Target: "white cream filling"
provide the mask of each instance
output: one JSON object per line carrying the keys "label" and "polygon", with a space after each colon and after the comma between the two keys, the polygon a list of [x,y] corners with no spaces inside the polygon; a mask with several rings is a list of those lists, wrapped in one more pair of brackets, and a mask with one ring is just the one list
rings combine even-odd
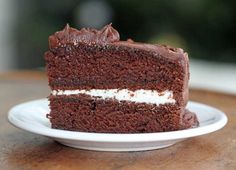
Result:
{"label": "white cream filling", "polygon": [[140,103],[147,103],[159,105],[162,104],[173,104],[175,103],[175,99],[173,97],[173,92],[167,90],[163,92],[159,92],[155,90],[144,90],[142,89],[133,91],[126,89],[93,89],[89,90],[54,90],[50,93],[53,95],[71,95],[84,94],[89,95],[93,97],[98,97],[102,99],[115,99],[119,101],[128,101]]}

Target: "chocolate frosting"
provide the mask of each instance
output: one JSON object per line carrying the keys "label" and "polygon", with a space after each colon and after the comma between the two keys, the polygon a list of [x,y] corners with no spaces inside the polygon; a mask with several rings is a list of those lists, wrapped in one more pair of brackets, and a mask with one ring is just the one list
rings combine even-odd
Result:
{"label": "chocolate frosting", "polygon": [[100,30],[92,29],[88,28],[84,28],[80,30],[79,30],[72,28],[67,24],[63,30],[61,31],[59,31],[49,37],[49,45],[50,49],[58,47],[63,45],[64,44],[72,43],[72,44],[76,45],[80,42],[86,43],[89,44],[104,44],[116,42],[120,40],[120,38],[119,34],[111,25],[111,24],[105,26]]}
{"label": "chocolate frosting", "polygon": [[126,41],[120,41],[120,37],[118,31],[116,30],[109,24],[105,26],[100,30],[88,28],[84,28],[80,30],[71,27],[67,24],[63,30],[57,32],[49,37],[49,45],[50,49],[52,49],[70,43],[74,45],[77,45],[78,43],[95,44],[102,45],[110,43],[114,43],[116,45],[126,46],[127,47],[140,49],[152,51],[157,51],[160,53],[166,53],[162,55],[169,58],[179,57],[179,55],[173,55],[170,53],[174,53],[182,55],[184,53],[183,49],[170,47],[166,45],[152,44],[139,43],[132,40],[133,39],[129,39]]}

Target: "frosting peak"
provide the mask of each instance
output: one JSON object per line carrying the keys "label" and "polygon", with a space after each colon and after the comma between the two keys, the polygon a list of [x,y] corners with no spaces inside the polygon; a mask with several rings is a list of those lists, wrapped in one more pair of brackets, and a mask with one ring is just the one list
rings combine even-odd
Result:
{"label": "frosting peak", "polygon": [[109,25],[107,25],[103,28],[102,28],[100,32],[102,33],[100,33],[100,37],[105,43],[105,41],[110,42],[115,42],[120,40],[120,37],[118,31],[114,29],[111,25],[110,23]]}
{"label": "frosting peak", "polygon": [[100,30],[92,29],[88,28],[84,28],[80,30],[79,30],[72,28],[67,24],[63,30],[61,31],[59,31],[49,37],[49,45],[50,49],[58,47],[64,44],[71,43],[75,45],[76,45],[80,42],[91,44],[95,43],[102,44],[110,43],[114,42],[119,41],[120,37],[118,32],[110,25],[112,24],[107,25]]}

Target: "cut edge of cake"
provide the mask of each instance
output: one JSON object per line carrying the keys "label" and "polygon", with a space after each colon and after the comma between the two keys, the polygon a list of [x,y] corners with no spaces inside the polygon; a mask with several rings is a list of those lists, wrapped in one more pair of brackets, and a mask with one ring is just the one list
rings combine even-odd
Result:
{"label": "cut edge of cake", "polygon": [[[68,25],[62,30],[49,37],[49,51],[45,53],[45,58],[47,62],[47,71],[52,92],[49,97],[51,110],[48,116],[54,128],[78,131],[120,133],[128,133],[170,131],[189,128],[198,126],[199,123],[195,114],[185,109],[188,99],[189,62],[187,53],[179,48],[174,48],[163,45],[155,45],[133,42],[132,40],[124,41],[119,41],[119,33],[109,24],[100,30],[90,29],[83,29],[79,30],[72,28]],[[141,60],[139,64],[144,65],[143,69],[137,66],[134,59]],[[160,83],[162,91],[155,90]],[[170,67],[178,67],[182,73],[178,73],[178,70]],[[166,71],[172,75],[166,75],[160,71]],[[160,74],[160,77],[164,77],[162,82],[156,74]],[[144,67],[145,63],[149,67],[151,71]],[[164,85],[174,90],[165,89]],[[175,90],[174,83],[179,87]],[[146,74],[139,74],[137,70]],[[136,78],[134,74],[137,74],[140,78]],[[151,65],[156,64],[158,69]],[[124,70],[123,74],[119,73]],[[109,67],[107,71],[105,67]],[[129,65],[130,61],[133,64]],[[112,67],[108,64],[113,64]],[[128,72],[126,76],[125,71]]]}

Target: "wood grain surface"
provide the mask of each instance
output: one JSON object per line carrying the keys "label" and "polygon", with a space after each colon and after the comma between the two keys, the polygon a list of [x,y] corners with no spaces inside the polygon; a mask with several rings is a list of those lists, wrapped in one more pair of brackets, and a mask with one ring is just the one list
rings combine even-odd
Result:
{"label": "wood grain surface", "polygon": [[236,170],[236,96],[213,92],[195,89],[190,91],[190,100],[201,102],[219,108],[227,114],[229,121],[225,128],[219,131],[206,135],[189,139],[179,143],[171,147],[159,150],[139,152],[125,152],[121,153],[103,152],[88,151],[70,148],[57,143],[52,140],[42,136],[23,131],[12,126],[7,120],[7,114],[10,108],[19,103],[35,99],[44,98],[49,95],[49,90],[45,73],[41,72],[25,71],[13,72],[0,75],[0,165],[0,170],[48,170],[75,170],[79,169],[110,170],[120,170],[132,169],[137,170],[148,169],[152,170],[159,169],[169,169],[184,170],[182,169],[195,170],[201,169],[208,170],[219,170],[223,169],[232,170]]}

